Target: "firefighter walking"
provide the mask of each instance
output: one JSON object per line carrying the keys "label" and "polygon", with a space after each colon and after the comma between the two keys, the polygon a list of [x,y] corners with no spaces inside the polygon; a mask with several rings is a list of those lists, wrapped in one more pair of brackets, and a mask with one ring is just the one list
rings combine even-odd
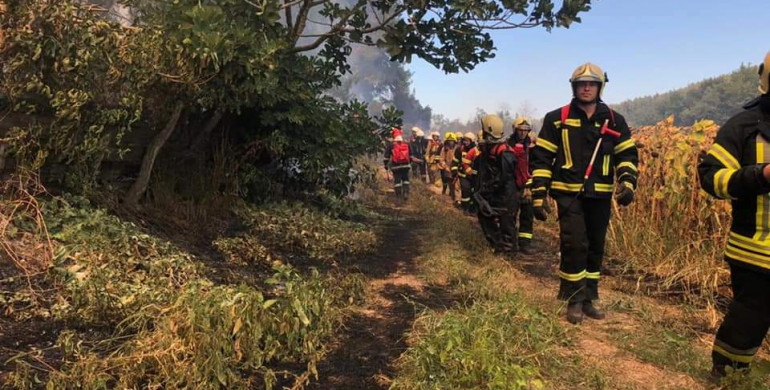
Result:
{"label": "firefighter walking", "polygon": [[426,156],[428,163],[428,171],[430,183],[435,184],[440,178],[440,172],[439,165],[442,146],[439,133],[435,131],[430,133],[431,139],[429,140],[426,152]]}
{"label": "firefighter walking", "polygon": [[412,168],[412,177],[427,183],[429,179],[428,175],[426,159],[426,154],[428,146],[428,141],[424,137],[424,133],[421,128],[414,126],[416,127],[412,127],[412,139],[410,143],[410,156]]}
{"label": "firefighter walking", "polygon": [[448,193],[454,204],[455,196],[455,184],[453,180],[452,169],[452,163],[454,159],[454,152],[456,147],[457,141],[456,135],[451,132],[446,133],[444,143],[440,152],[438,167],[441,173],[442,187],[442,195]]}
{"label": "firefighter walking", "polygon": [[472,208],[471,205],[472,184],[468,178],[468,173],[462,168],[462,163],[469,151],[476,147],[476,135],[469,131],[468,133],[464,134],[460,145],[456,148],[452,167],[453,173],[457,175],[460,186],[460,207],[465,213],[470,213]]}
{"label": "firefighter walking", "polygon": [[472,149],[471,161],[465,163],[467,167],[475,163],[477,172],[473,196],[478,212],[478,219],[484,234],[494,251],[511,254],[515,253],[517,248],[515,219],[519,198],[518,189],[515,182],[516,158],[512,148],[506,143],[503,134],[503,122],[501,118],[495,115],[487,115],[482,120],[483,141],[480,146],[478,156]]}
{"label": "firefighter walking", "polygon": [[518,216],[518,241],[519,251],[527,255],[534,254],[532,249],[534,210],[532,200],[531,188],[532,184],[530,163],[529,165],[531,150],[531,139],[529,136],[531,129],[531,125],[526,117],[517,117],[513,124],[513,132],[508,141],[509,146],[513,148],[517,158],[516,177],[516,182],[520,195],[520,200]]}
{"label": "firefighter walking", "polygon": [[400,200],[407,200],[410,190],[410,177],[411,161],[409,144],[404,142],[402,133],[400,129],[394,128],[392,131],[393,143],[386,148],[384,155],[384,163],[386,170],[390,170],[393,175],[394,188],[396,197]]}
{"label": "firefighter walking", "polygon": [[618,204],[625,206],[632,202],[637,179],[638,153],[625,119],[602,102],[601,96],[607,81],[606,75],[597,65],[586,63],[575,70],[570,79],[573,95],[571,103],[546,115],[533,154],[533,202],[535,218],[545,221],[548,211],[545,197],[549,194],[557,203],[560,232],[559,298],[568,301],[566,317],[570,323],[580,323],[585,315],[594,319],[604,319],[604,313],[593,305],[598,298],[598,287],[606,235],[611,213],[611,199],[614,191]]}
{"label": "firefighter walking", "polygon": [[733,297],[725,317],[716,334],[712,352],[713,367],[712,373],[716,378],[726,375],[726,367],[744,368],[749,365],[770,328],[770,51],[760,66],[760,97],[747,104],[744,111],[730,118],[718,132],[711,148],[698,167],[701,187],[711,195],[721,199],[730,199],[732,203],[732,224],[724,256],[730,268]]}

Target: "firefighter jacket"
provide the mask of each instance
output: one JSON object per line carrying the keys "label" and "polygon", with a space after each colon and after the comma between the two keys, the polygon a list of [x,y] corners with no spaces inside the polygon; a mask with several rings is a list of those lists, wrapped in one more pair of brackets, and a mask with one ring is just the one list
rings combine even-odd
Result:
{"label": "firefighter jacket", "polygon": [[476,145],[469,150],[461,160],[461,169],[469,179],[473,179],[477,173],[477,157],[481,154],[480,145]]}
{"label": "firefighter jacket", "polygon": [[[518,138],[516,131],[513,132],[508,141],[509,146],[513,147],[517,157],[517,185],[520,189],[531,188],[532,184],[532,180],[531,176],[532,172],[530,161],[531,161],[531,139],[528,135],[523,139]],[[515,149],[517,144],[521,144],[521,150],[520,152]]]}
{"label": "firefighter jacket", "polygon": [[447,172],[450,172],[452,167],[452,163],[454,159],[454,153],[457,146],[449,147],[447,143],[445,143],[441,150],[440,155],[439,164],[439,168]]}
{"label": "firefighter jacket", "polygon": [[698,169],[701,187],[711,195],[721,199],[730,199],[732,203],[732,223],[725,253],[728,262],[770,273],[770,184],[762,174],[763,167],[770,162],[770,96],[763,96],[764,103],[757,104],[729,119],[718,132],[714,142],[707,154],[699,164]]}
{"label": "firefighter jacket", "polygon": [[518,189],[515,183],[516,157],[513,149],[506,143],[486,144],[481,147],[479,155],[473,156],[476,163],[478,172],[474,189],[477,192],[495,208],[505,209],[509,212],[515,211],[518,200]]}
{"label": "firefighter jacket", "polygon": [[[582,191],[585,197],[602,199],[611,198],[615,179],[635,190],[638,171],[638,152],[624,117],[614,112],[604,103],[599,103],[592,118],[587,118],[585,112],[578,107],[574,99],[569,105],[546,114],[541,132],[532,153],[533,185],[532,191],[536,206],[542,203],[547,193],[575,195]],[[595,148],[600,138],[602,142],[589,177],[584,184],[584,177]],[[619,139],[608,135],[600,136],[600,131],[607,119],[609,128],[620,133]],[[566,117],[562,124],[562,116]]]}
{"label": "firefighter jacket", "polygon": [[[409,158],[407,161],[402,163],[394,163],[392,160],[393,155],[393,151],[395,143],[391,143],[391,144],[387,146],[384,153],[383,162],[385,167],[393,171],[403,169],[411,169],[411,163]],[[408,149],[409,156],[411,156],[411,148],[409,143],[404,143],[407,145]]]}
{"label": "firefighter jacket", "polygon": [[440,141],[436,141],[432,139],[428,140],[428,144],[426,152],[426,156],[428,157],[428,163],[434,164],[438,164],[440,160],[440,156],[442,148],[442,144]]}
{"label": "firefighter jacket", "polygon": [[423,137],[417,137],[412,141],[410,143],[410,154],[412,158],[415,158],[420,160],[425,161],[426,154],[428,146],[428,140]]}
{"label": "firefighter jacket", "polygon": [[467,146],[463,144],[459,144],[455,149],[454,156],[452,163],[451,168],[452,173],[457,175],[462,178],[466,178],[468,176],[462,166],[462,160],[466,157],[467,153],[475,147],[475,143],[472,142]]}

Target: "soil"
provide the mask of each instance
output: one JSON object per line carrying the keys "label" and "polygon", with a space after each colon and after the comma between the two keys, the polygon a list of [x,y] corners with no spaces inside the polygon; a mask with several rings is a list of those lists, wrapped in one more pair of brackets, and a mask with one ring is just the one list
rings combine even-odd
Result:
{"label": "soil", "polygon": [[411,217],[401,221],[388,223],[384,228],[382,246],[370,255],[358,259],[351,265],[369,279],[365,304],[355,310],[345,322],[343,331],[331,347],[333,352],[318,366],[319,381],[312,383],[308,389],[388,389],[394,373],[395,360],[407,349],[405,337],[422,307],[446,307],[451,304],[451,299],[444,291],[427,286],[416,277],[415,259],[418,255],[414,237],[420,232],[407,227],[420,226],[420,221]]}

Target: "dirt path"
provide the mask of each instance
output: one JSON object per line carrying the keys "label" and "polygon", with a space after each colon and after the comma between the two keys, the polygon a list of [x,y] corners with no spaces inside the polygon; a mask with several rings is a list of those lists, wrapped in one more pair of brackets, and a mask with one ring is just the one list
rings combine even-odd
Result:
{"label": "dirt path", "polygon": [[[369,279],[365,303],[354,311],[345,322],[343,332],[332,346],[332,352],[319,367],[319,381],[311,384],[310,389],[388,389],[394,373],[394,363],[407,347],[405,338],[421,308],[426,307],[441,308],[445,305],[443,292],[428,287],[416,276],[415,259],[419,254],[414,235],[420,232],[412,228],[423,222],[410,216],[403,220],[386,224],[381,247],[368,256],[360,258],[354,266]],[[403,211],[393,208],[393,212]]]}
{"label": "dirt path", "polygon": [[[423,222],[415,211],[405,208],[391,210],[405,216],[402,220],[390,223],[386,228],[382,248],[370,256],[360,259],[356,267],[369,278],[369,289],[365,303],[347,319],[343,333],[332,348],[332,352],[319,368],[320,380],[312,385],[311,389],[387,389],[395,373],[394,363],[407,347],[405,339],[421,307],[440,309],[451,307],[450,291],[421,279],[418,267],[421,254],[416,237]],[[586,365],[598,368],[607,376],[608,389],[704,389],[711,388],[700,374],[693,375],[680,367],[669,367],[666,363],[640,358],[633,348],[647,342],[641,338],[634,340],[638,335],[657,332],[657,328],[649,328],[649,316],[670,316],[677,308],[647,297],[635,296],[612,290],[605,281],[602,291],[602,304],[607,308],[608,318],[604,321],[586,320],[581,326],[573,326],[560,317],[560,321],[575,341],[577,351]],[[495,281],[489,283],[503,283],[506,289],[522,292],[530,303],[551,312],[556,312],[560,304],[554,298],[559,284],[555,273],[558,262],[558,242],[556,232],[542,225],[536,229],[536,255],[526,257],[518,255],[512,259],[497,258],[494,265],[483,265],[487,270],[492,267],[499,271]],[[609,307],[620,302],[650,311],[644,317]],[[704,357],[708,354],[708,337],[695,337],[690,347]],[[467,223],[475,223],[474,218],[455,212],[456,218]],[[446,208],[451,209],[450,201],[446,198]],[[652,334],[652,339],[665,336]]]}

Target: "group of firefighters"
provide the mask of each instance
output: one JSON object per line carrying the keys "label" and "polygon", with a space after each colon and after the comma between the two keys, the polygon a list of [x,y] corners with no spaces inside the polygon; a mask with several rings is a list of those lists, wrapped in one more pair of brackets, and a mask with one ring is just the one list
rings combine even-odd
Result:
{"label": "group of firefighters", "polygon": [[[603,319],[606,315],[593,304],[597,299],[606,234],[611,214],[612,197],[622,207],[634,201],[638,171],[638,152],[625,119],[601,100],[608,76],[596,65],[587,62],[576,69],[570,79],[573,97],[570,103],[546,114],[536,142],[530,137],[531,126],[528,118],[516,118],[510,137],[504,137],[503,120],[494,114],[480,119],[481,130],[476,134],[447,133],[442,141],[436,131],[427,140],[421,128],[413,128],[410,142],[404,141],[402,131],[393,129],[393,142],[385,152],[385,164],[392,172],[397,196],[407,198],[409,191],[411,170],[415,177],[428,183],[442,182],[442,194],[448,194],[464,212],[476,214],[485,237],[495,252],[531,254],[533,217],[544,222],[550,212],[546,197],[550,196],[556,204],[560,233],[559,298],[566,301],[566,319],[573,324],[581,323],[584,318]],[[760,95],[722,126],[711,148],[698,165],[701,188],[717,198],[732,200],[732,226],[724,256],[730,267],[733,298],[712,346],[713,377],[720,378],[726,375],[726,367],[744,368],[749,365],[770,328],[770,56],[769,52],[759,68]],[[459,200],[455,194],[457,182],[460,189]]]}

